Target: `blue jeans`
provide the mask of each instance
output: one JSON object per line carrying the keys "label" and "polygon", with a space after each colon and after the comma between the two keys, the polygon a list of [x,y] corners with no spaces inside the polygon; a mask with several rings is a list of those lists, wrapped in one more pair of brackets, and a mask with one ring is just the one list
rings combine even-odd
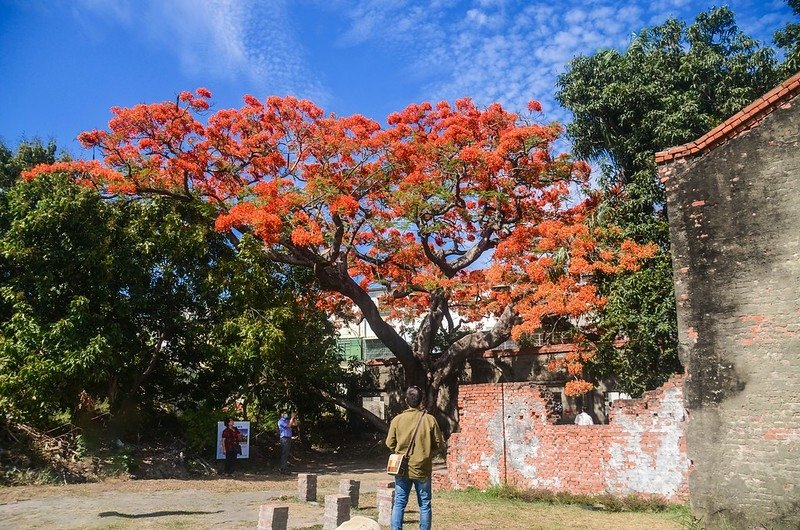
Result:
{"label": "blue jeans", "polygon": [[391,521],[391,530],[402,530],[404,513],[409,497],[412,485],[413,485],[416,491],[420,515],[420,530],[431,530],[432,510],[431,506],[432,492],[431,476],[424,479],[412,479],[405,477],[395,476],[395,496]]}

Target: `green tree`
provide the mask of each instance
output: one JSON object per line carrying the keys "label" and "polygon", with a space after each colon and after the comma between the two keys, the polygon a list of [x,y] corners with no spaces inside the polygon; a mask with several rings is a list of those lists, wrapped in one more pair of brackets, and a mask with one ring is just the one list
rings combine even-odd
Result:
{"label": "green tree", "polygon": [[559,77],[557,100],[574,115],[567,129],[576,156],[596,161],[602,168],[601,182],[607,193],[605,203],[597,215],[597,223],[621,226],[625,236],[640,242],[656,242],[661,250],[643,270],[605,279],[600,285],[609,302],[598,319],[599,351],[592,365],[596,375],[616,378],[621,389],[635,395],[658,385],[681,368],[677,355],[677,329],[664,188],[657,179],[654,153],[696,139],[774,86],[780,80],[772,49],[763,47],[738,29],[733,12],[724,7],[700,13],[690,26],[673,18],[658,26],[641,30],[625,52],[604,49],[592,55],[575,57],[566,72]]}
{"label": "green tree", "polygon": [[[774,38],[774,43],[785,51],[785,61],[781,66],[782,76],[785,77],[791,76],[800,71],[800,23],[788,23],[780,30],[775,33]],[[800,0],[787,0],[787,3],[792,10],[795,16],[800,16]]]}
{"label": "green tree", "polygon": [[249,237],[235,247],[226,236],[214,230],[210,206],[199,201],[183,202],[162,198],[105,200],[96,192],[58,174],[43,175],[29,182],[18,179],[21,171],[34,164],[53,161],[55,147],[24,143],[16,154],[0,147],[0,166],[4,183],[0,197],[0,348],[0,409],[19,419],[39,420],[61,410],[75,410],[83,392],[97,400],[108,400],[115,414],[133,407],[185,409],[200,406],[221,406],[232,397],[244,397],[260,406],[274,407],[279,397],[298,403],[313,403],[312,412],[320,410],[319,389],[336,392],[343,377],[331,329],[321,312],[303,302],[310,281],[289,267],[279,267],[266,260]]}
{"label": "green tree", "polygon": [[15,153],[5,145],[0,142],[0,193],[5,193],[18,179],[22,171],[43,163],[52,163],[56,161],[56,146],[54,142],[51,142],[46,145],[39,140],[35,139],[31,141],[24,141],[20,143]]}

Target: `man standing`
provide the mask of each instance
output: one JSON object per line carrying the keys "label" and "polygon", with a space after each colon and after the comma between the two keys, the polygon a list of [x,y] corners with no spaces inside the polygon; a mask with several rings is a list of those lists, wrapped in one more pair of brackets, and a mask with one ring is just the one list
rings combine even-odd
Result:
{"label": "man standing", "polygon": [[280,439],[281,449],[280,472],[282,474],[289,474],[288,467],[288,461],[291,447],[293,432],[293,428],[297,426],[297,420],[296,413],[292,413],[290,418],[288,411],[284,411],[278,421],[278,428]]}
{"label": "man standing", "polygon": [[[392,420],[386,441],[387,447],[394,453],[405,453],[411,447],[408,458],[408,476],[395,475],[395,497],[391,521],[391,530],[402,530],[404,513],[412,487],[416,490],[420,514],[420,530],[430,530],[432,517],[431,498],[432,457],[434,453],[444,445],[442,434],[438,424],[433,416],[426,414],[421,410],[422,392],[418,387],[412,386],[406,390],[405,399],[408,408]],[[415,430],[417,435],[412,440]]]}
{"label": "man standing", "polygon": [[581,408],[580,413],[576,416],[574,421],[575,425],[579,425],[586,426],[594,424],[593,420],[590,415],[586,412],[585,408]]}

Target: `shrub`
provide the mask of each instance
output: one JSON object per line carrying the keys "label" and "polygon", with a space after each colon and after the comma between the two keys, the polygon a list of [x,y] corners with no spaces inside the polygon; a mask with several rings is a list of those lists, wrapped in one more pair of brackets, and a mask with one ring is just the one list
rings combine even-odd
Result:
{"label": "shrub", "polygon": [[208,454],[214,451],[216,447],[217,426],[217,422],[225,420],[225,413],[220,410],[209,407],[205,407],[194,410],[189,410],[185,411],[178,417],[185,433],[187,444],[191,450],[203,454]]}

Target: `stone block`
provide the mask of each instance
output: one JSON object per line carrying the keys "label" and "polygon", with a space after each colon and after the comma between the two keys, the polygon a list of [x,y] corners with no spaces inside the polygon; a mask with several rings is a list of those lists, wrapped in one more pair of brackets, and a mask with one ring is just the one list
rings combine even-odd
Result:
{"label": "stone block", "polygon": [[286,530],[288,526],[288,513],[289,507],[284,505],[266,504],[261,504],[259,511],[258,530]]}
{"label": "stone block", "polygon": [[393,507],[395,491],[393,488],[378,488],[376,496],[377,498],[376,502],[378,511],[378,523],[382,525],[389,525],[391,522],[391,516]]}
{"label": "stone block", "polygon": [[317,497],[317,474],[298,474],[298,499],[302,501],[316,501]]}
{"label": "stone block", "polygon": [[351,503],[351,508],[359,508],[360,480],[341,479],[339,485],[339,495],[349,495]]}
{"label": "stone block", "polygon": [[334,530],[343,523],[350,519],[350,497],[347,495],[341,495],[336,494],[325,496],[324,510],[323,515],[323,530]]}

